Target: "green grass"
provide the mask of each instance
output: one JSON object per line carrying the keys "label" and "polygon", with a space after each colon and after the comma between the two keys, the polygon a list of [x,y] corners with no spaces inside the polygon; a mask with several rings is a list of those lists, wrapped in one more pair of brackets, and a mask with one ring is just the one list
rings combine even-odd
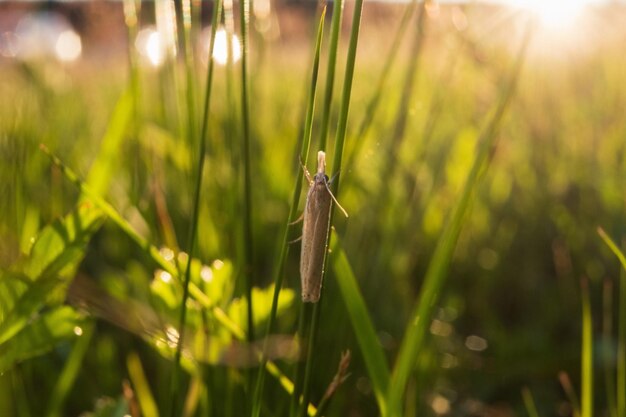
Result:
{"label": "green grass", "polygon": [[[236,6],[181,1],[180,56],[157,68],[147,67],[133,45],[106,62],[90,54],[77,63],[1,61],[0,93],[9,105],[0,108],[0,194],[0,264],[0,415],[135,415],[236,416],[337,416],[486,415],[496,410],[502,415],[625,415],[626,357],[626,259],[618,243],[626,232],[624,210],[626,92],[621,51],[620,5],[594,14],[589,20],[598,36],[591,45],[581,39],[552,37],[520,13],[477,5],[345,3],[303,11],[290,4],[262,18],[254,14],[263,8],[261,0]],[[305,307],[300,301],[298,219],[303,206],[301,165],[320,148],[328,152],[332,191],[350,216],[332,216],[321,303]],[[212,15],[213,35],[221,22],[242,41],[242,61],[204,65],[195,46],[200,20]],[[128,37],[132,37],[152,20],[153,3],[124,2]],[[283,24],[279,39],[265,25]]]}

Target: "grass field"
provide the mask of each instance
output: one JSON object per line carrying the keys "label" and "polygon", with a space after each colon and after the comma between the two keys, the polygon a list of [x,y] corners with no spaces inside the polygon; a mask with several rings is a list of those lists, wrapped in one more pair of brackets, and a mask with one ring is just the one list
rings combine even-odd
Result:
{"label": "grass field", "polygon": [[[247,26],[247,11],[218,0],[210,4],[192,2],[191,14],[179,16],[177,57],[166,46],[156,67],[130,42],[105,55],[85,42],[82,59],[66,64],[50,58],[22,60],[5,57],[0,62],[0,402],[1,416],[314,416],[626,416],[626,260],[620,251],[626,232],[626,29],[624,5],[597,6],[569,28],[549,29],[525,12],[501,6],[347,3],[343,11],[291,5],[265,15],[259,2]],[[302,224],[296,222],[303,210],[308,189],[299,161],[315,172],[317,150],[326,150],[330,188],[349,217],[333,206],[321,301],[301,303],[299,266]],[[205,62],[196,41],[211,19],[238,33],[243,59]],[[153,3],[117,3],[130,40],[154,21]],[[203,52],[226,47],[217,40]]]}

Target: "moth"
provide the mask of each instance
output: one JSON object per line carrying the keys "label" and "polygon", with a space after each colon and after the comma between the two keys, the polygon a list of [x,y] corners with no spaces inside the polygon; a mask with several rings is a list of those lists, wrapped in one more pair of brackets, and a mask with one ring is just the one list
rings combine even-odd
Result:
{"label": "moth", "polygon": [[319,302],[324,266],[324,260],[329,227],[331,204],[333,200],[347,217],[347,213],[338,203],[329,188],[329,180],[325,173],[326,164],[325,159],[325,152],[319,150],[317,173],[312,177],[303,165],[305,175],[310,184],[303,215],[303,224],[300,265],[300,269],[302,293],[302,301],[314,303]]}

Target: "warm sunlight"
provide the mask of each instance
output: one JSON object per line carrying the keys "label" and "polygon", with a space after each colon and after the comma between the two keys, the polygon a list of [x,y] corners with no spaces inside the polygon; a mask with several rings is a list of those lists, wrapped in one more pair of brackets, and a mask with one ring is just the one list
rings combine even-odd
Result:
{"label": "warm sunlight", "polygon": [[560,30],[565,29],[573,25],[576,21],[584,12],[586,7],[594,2],[594,0],[577,0],[557,1],[535,0],[513,0],[512,3],[517,6],[528,10],[536,14],[543,26],[548,29],[555,30]]}

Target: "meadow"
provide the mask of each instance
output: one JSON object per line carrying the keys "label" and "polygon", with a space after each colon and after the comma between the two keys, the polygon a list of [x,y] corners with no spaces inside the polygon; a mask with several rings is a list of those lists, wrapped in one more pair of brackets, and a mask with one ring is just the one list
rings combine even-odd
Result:
{"label": "meadow", "polygon": [[[626,259],[622,252],[626,228],[626,25],[626,7],[617,3],[592,8],[568,28],[549,28],[528,11],[496,5],[348,2],[340,14],[337,4],[284,4],[275,9],[258,0],[252,9],[227,2],[136,2],[115,3],[126,42],[105,54],[83,44],[83,56],[74,62],[0,57],[0,416],[432,416],[626,416]],[[303,213],[308,187],[301,164],[314,174],[319,150],[325,150],[330,187],[347,216],[333,202],[320,302],[302,303],[299,269]],[[156,54],[133,40],[155,23],[162,43]]]}

